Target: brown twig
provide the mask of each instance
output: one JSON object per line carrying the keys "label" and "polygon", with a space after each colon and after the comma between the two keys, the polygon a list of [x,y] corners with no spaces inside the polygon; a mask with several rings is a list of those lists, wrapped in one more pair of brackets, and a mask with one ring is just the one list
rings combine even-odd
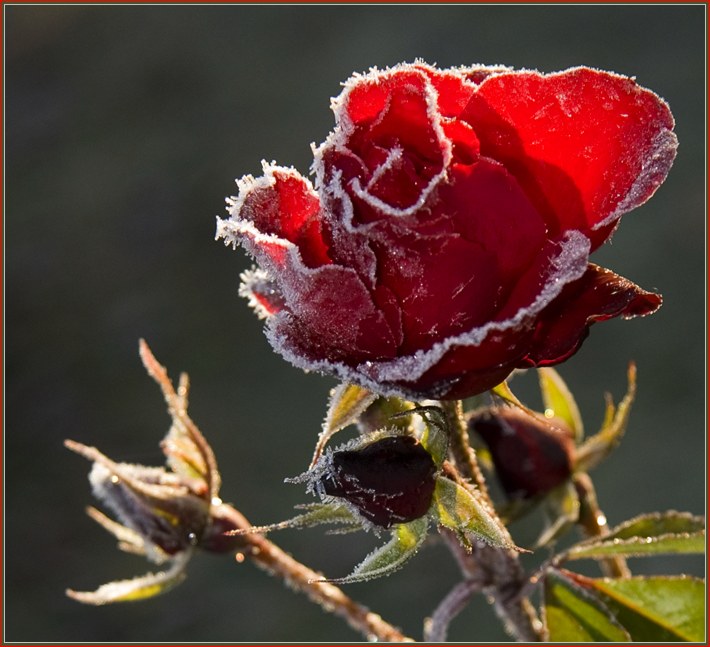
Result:
{"label": "brown twig", "polygon": [[[574,478],[574,483],[580,502],[579,524],[588,537],[601,537],[609,533],[606,517],[598,505],[595,489],[589,475],[585,473],[577,473]],[[625,558],[617,556],[611,556],[598,561],[604,575],[609,577],[624,578],[630,577],[631,573]]]}
{"label": "brown twig", "polygon": [[[375,613],[350,598],[338,587],[331,583],[322,581],[323,576],[296,560],[262,535],[249,533],[242,536],[246,546],[237,555],[237,561],[248,557],[260,568],[280,578],[293,589],[304,594],[326,611],[344,618],[351,627],[361,633],[369,640],[392,642],[415,642]],[[219,515],[227,519],[238,529],[251,529],[251,524],[238,510],[226,504],[221,504]]]}

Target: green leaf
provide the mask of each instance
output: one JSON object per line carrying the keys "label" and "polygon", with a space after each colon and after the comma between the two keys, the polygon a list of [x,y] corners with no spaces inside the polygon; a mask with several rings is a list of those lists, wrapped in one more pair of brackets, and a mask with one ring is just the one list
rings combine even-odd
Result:
{"label": "green leaf", "polygon": [[662,554],[704,553],[705,547],[704,518],[674,511],[664,513],[656,513],[639,516],[614,528],[609,534],[601,538],[585,541],[572,547],[567,553],[568,559],[601,558],[612,555],[639,556]]}
{"label": "green leaf", "polygon": [[392,538],[388,543],[369,554],[362,563],[358,565],[351,575],[342,578],[326,580],[327,581],[340,584],[360,582],[388,575],[402,567],[404,563],[414,556],[426,537],[428,528],[428,520],[425,516],[411,522],[395,526],[392,531]]}
{"label": "green leaf", "polygon": [[355,385],[344,383],[331,390],[328,410],[321,434],[319,436],[312,461],[311,467],[316,463],[329,439],[338,431],[356,422],[358,418],[377,397],[377,395],[362,387]]}
{"label": "green leaf", "polygon": [[499,520],[496,514],[490,510],[477,489],[468,489],[443,476],[438,476],[436,480],[433,502],[430,511],[436,520],[438,524],[456,531],[466,545],[464,533],[471,533],[478,539],[499,547],[520,550],[514,545],[507,530]]}
{"label": "green leaf", "polygon": [[406,414],[415,413],[419,415],[424,423],[424,428],[419,435],[419,439],[423,447],[428,451],[437,467],[441,466],[446,458],[448,450],[448,433],[446,420],[443,412],[441,408],[432,406],[416,407],[405,412]]}
{"label": "green leaf", "polygon": [[582,420],[576,401],[565,383],[557,372],[552,367],[538,368],[538,376],[545,412],[545,418],[557,417],[564,421],[572,432],[578,443],[584,438],[584,432]]}
{"label": "green leaf", "polygon": [[615,539],[608,541],[601,541],[590,544],[576,546],[570,549],[566,556],[571,560],[590,558],[597,559],[615,555],[630,557],[640,557],[649,555],[668,554],[684,554],[703,553],[705,549],[705,531],[696,533],[676,535],[672,534],[655,537],[635,537],[623,540]]}
{"label": "green leaf", "polygon": [[673,511],[669,511],[661,513],[653,513],[640,515],[615,527],[604,539],[611,539],[615,538],[624,539],[635,537],[650,537],[670,534],[695,533],[705,529],[705,518],[688,513]]}
{"label": "green leaf", "polygon": [[598,591],[604,595],[608,606],[629,632],[634,641],[647,642],[687,641],[700,642],[705,641],[705,584],[703,580],[687,576],[666,577],[662,576],[651,576],[622,579],[589,579],[590,584]]}
{"label": "green leaf", "polygon": [[594,468],[606,458],[620,442],[625,432],[636,392],[636,365],[630,362],[627,373],[628,386],[626,395],[615,410],[611,399],[607,398],[607,409],[602,427],[598,433],[588,439],[578,448],[576,456],[576,471],[587,472]]}
{"label": "green leaf", "polygon": [[544,615],[548,642],[624,642],[630,639],[629,635],[606,606],[596,595],[565,576],[562,572],[552,570],[548,573],[544,582]]}

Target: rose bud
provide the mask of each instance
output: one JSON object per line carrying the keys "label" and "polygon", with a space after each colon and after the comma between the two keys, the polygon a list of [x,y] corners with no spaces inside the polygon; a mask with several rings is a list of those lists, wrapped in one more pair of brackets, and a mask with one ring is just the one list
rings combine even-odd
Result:
{"label": "rose bud", "polygon": [[143,599],[166,591],[184,579],[186,566],[195,548],[215,553],[232,552],[243,546],[242,537],[224,534],[236,529],[234,521],[219,497],[220,477],[213,451],[202,434],[187,413],[188,377],[183,373],[176,391],[164,367],[157,362],[145,342],[141,340],[140,353],[146,370],[161,386],[173,424],[160,445],[167,461],[166,468],[115,462],[95,448],[70,440],[65,441],[65,446],[93,463],[89,478],[94,495],[116,515],[117,522],[95,508],[88,508],[88,515],[117,538],[119,549],[143,555],[153,562],[170,565],[166,570],[129,579],[110,582],[93,591],[66,591],[69,596],[83,603],[97,605]]}
{"label": "rose bud", "polygon": [[316,467],[312,489],[325,495],[344,499],[363,517],[377,526],[388,528],[396,524],[405,523],[424,516],[430,508],[435,485],[436,467],[431,456],[414,437],[406,435],[383,437],[357,449],[342,449],[326,453]]}
{"label": "rose bud", "polygon": [[672,114],[664,100],[625,76],[581,67],[551,74],[481,66],[443,70],[418,62],[353,76],[332,104],[337,124],[324,143],[314,149],[314,185],[292,168],[263,163],[263,177],[246,176],[238,181],[239,194],[228,200],[230,219],[218,219],[217,236],[229,245],[242,245],[254,258],[260,269],[245,274],[241,292],[266,320],[266,334],[273,347],[296,367],[326,373],[378,393],[413,400],[463,398],[495,387],[514,369],[557,364],[575,353],[594,322],[650,314],[659,308],[662,298],[609,271],[589,263],[589,254],[608,240],[623,215],[648,200],[664,180],[674,160],[677,145]]}
{"label": "rose bud", "polygon": [[469,429],[477,433],[485,442],[490,452],[497,476],[507,495],[511,498],[531,498],[544,494],[567,480],[572,474],[574,462],[574,442],[567,430],[552,425],[523,411],[512,408],[497,408],[476,413],[469,420]]}

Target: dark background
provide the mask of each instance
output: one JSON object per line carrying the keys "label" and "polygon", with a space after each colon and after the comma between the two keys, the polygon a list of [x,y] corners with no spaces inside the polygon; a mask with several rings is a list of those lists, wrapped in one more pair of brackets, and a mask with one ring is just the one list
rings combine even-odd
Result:
{"label": "dark background", "polygon": [[[215,215],[223,213],[223,196],[235,193],[234,177],[259,172],[262,158],[308,171],[311,142],[321,143],[333,124],[328,102],[351,72],[422,58],[443,67],[472,63],[503,64],[552,71],[583,64],[630,75],[668,100],[676,117],[681,152],[667,182],[647,205],[626,216],[613,241],[592,259],[665,296],[662,311],[647,319],[597,325],[583,349],[560,370],[577,395],[590,432],[601,422],[604,390],[622,397],[628,359],[639,363],[639,395],[624,444],[595,474],[600,501],[612,524],[644,511],[671,509],[704,511],[704,42],[704,5],[490,6],[5,6],[6,66],[6,234],[5,637],[7,641],[359,641],[349,628],[248,564],[201,554],[191,562],[187,581],[169,594],[140,604],[87,608],[64,597],[64,588],[85,589],[150,570],[146,561],[115,551],[115,541],[82,513],[91,498],[86,477],[89,464],[61,447],[67,436],[97,446],[117,460],[160,464],[158,443],[170,424],[158,389],[144,373],[137,355],[137,339],[144,336],[173,376],[185,369],[192,377],[191,413],[215,448],[224,478],[222,494],[257,524],[286,519],[306,496],[300,487],[281,483],[306,468],[333,381],[293,369],[268,348],[260,324],[237,294],[239,272],[251,263],[214,240]],[[415,637],[421,637],[421,623],[457,578],[447,551],[434,544],[393,577],[348,587],[348,592]],[[316,529],[283,532],[274,538],[297,557],[332,576],[345,575],[375,544],[369,535],[327,536]],[[453,623],[450,639],[492,641],[505,638],[486,603],[478,601]],[[636,572],[699,571],[701,561],[683,558],[634,561]]]}

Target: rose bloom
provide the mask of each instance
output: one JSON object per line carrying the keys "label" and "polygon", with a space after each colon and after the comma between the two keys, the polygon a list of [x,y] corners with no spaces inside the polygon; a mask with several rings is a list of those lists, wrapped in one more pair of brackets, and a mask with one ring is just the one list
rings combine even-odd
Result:
{"label": "rose bloom", "polygon": [[650,314],[660,306],[661,298],[608,270],[588,262],[589,254],[611,237],[622,215],[646,201],[666,178],[678,147],[668,104],[630,78],[582,67],[551,74],[478,66],[441,70],[419,62],[353,76],[332,104],[337,126],[322,145],[314,147],[313,184],[294,169],[263,163],[263,177],[246,176],[238,181],[239,195],[228,200],[229,219],[218,219],[217,237],[234,246],[240,244],[252,255],[259,267],[244,274],[241,292],[267,321],[266,334],[273,347],[295,366],[334,375],[380,393],[411,398],[460,398],[485,391],[505,379],[512,369],[556,364],[570,357],[579,347],[593,322]]}

